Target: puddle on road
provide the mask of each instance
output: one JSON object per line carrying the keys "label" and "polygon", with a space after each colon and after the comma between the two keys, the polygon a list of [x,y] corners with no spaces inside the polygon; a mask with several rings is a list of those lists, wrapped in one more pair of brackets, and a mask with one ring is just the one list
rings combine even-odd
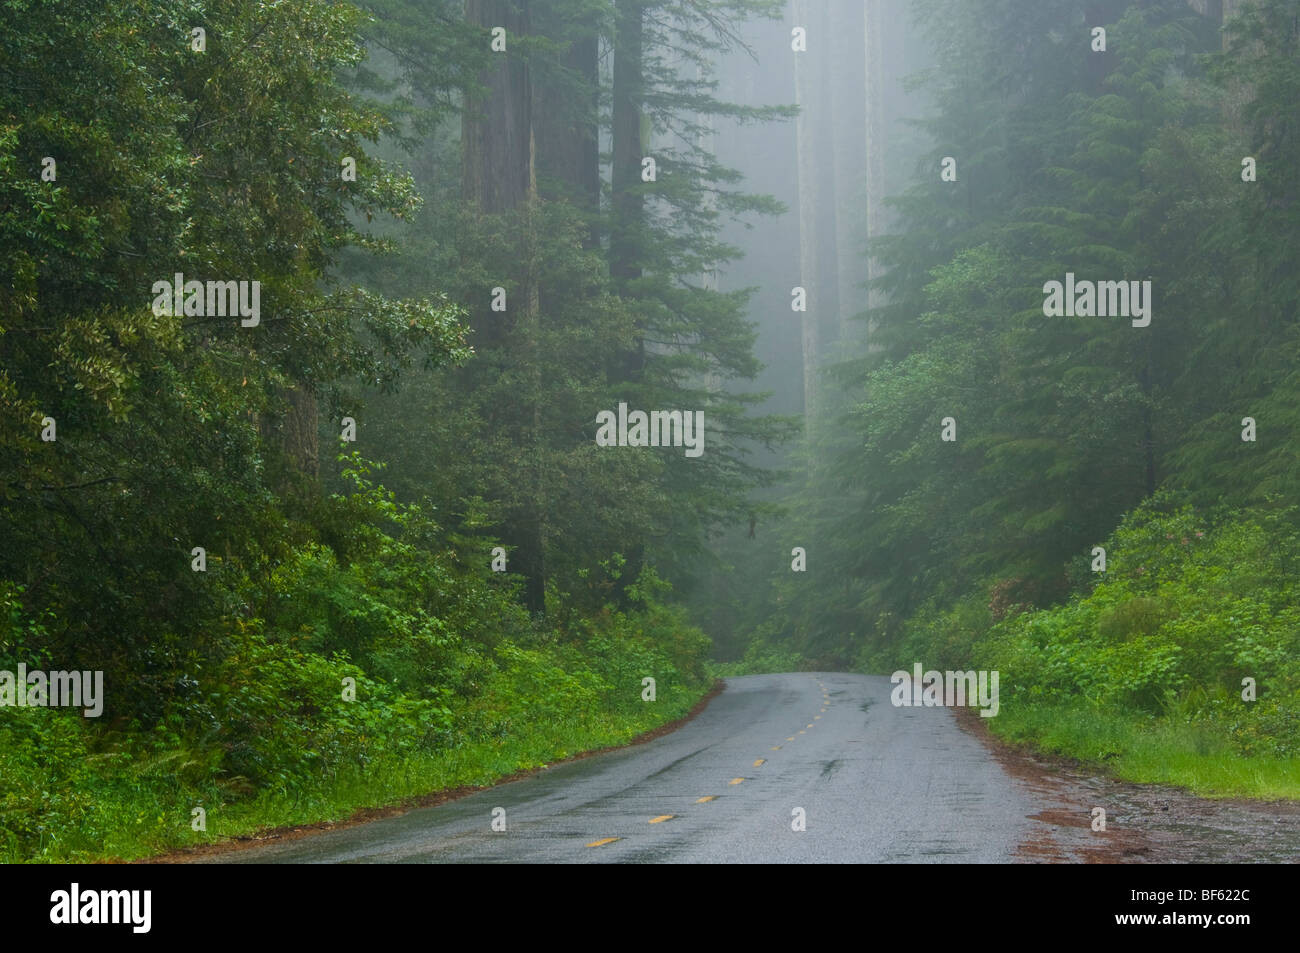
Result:
{"label": "puddle on road", "polygon": [[[996,739],[968,712],[958,712],[959,722],[981,740],[1008,773],[1024,785],[1042,809],[1029,817],[1038,830],[1017,848],[1016,855],[1025,862],[1142,863],[1255,863],[1300,862],[1300,803],[1204,799],[1173,787],[1137,784],[1103,777],[1010,747]],[[1091,811],[1097,806],[1106,810],[1106,830],[1093,832]]]}

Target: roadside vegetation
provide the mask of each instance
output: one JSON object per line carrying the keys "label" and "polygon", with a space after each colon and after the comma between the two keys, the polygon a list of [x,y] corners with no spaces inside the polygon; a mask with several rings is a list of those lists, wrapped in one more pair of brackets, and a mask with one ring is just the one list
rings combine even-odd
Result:
{"label": "roadside vegetation", "polygon": [[[777,206],[745,192],[699,134],[666,135],[719,114],[762,122],[789,110],[736,107],[714,97],[708,66],[745,18],[780,15],[774,0],[733,0],[716,12],[692,1],[559,0],[535,5],[531,21],[500,0],[57,0],[11,0],[0,6],[0,480],[0,861],[123,859],[274,827],[324,820],[506,775],[628,739],[686,713],[708,689],[707,639],[677,608],[712,532],[747,513],[747,493],[771,476],[745,460],[745,441],[780,443],[794,422],[753,413],[754,339],[744,294],[692,279],[739,254],[717,237],[724,223]],[[602,446],[596,420],[622,403],[704,418],[692,456],[680,445]],[[25,671],[102,675],[102,711],[23,704],[14,679]],[[656,134],[665,187],[654,192],[641,179],[642,136]],[[614,77],[596,54],[618,48]]]}
{"label": "roadside vegetation", "polygon": [[[909,159],[915,172],[890,202],[889,232],[874,241],[877,270],[859,334],[820,376],[821,417],[812,425],[801,480],[787,493],[788,519],[769,533],[789,542],[766,558],[768,571],[743,577],[713,617],[738,621],[713,633],[737,667],[868,671],[997,669],[1002,706],[988,726],[998,734],[1138,780],[1177,783],[1204,794],[1300,798],[1300,510],[1300,374],[1300,283],[1294,257],[1300,214],[1292,183],[1299,156],[1296,0],[1199,5],[1180,0],[1099,0],[1083,14],[1074,0],[920,0],[912,5],[930,61],[914,78],[928,100]],[[1049,289],[1074,279],[1150,285],[1147,316],[1051,309]],[[792,572],[786,552],[795,544],[808,549],[808,572]],[[749,543],[738,533],[725,553],[739,563]]]}

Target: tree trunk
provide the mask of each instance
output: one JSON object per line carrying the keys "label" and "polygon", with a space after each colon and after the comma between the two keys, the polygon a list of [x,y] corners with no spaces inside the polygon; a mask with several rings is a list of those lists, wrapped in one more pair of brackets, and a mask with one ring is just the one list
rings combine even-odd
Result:
{"label": "tree trunk", "polygon": [[[534,131],[537,148],[536,164],[543,198],[566,201],[593,215],[598,210],[601,188],[598,139],[599,78],[598,73],[598,37],[592,32],[571,41],[562,59],[562,71],[545,77],[533,76]],[[585,26],[583,22],[574,23],[561,20],[552,5],[544,5],[538,12],[536,27],[540,34],[558,41]],[[598,234],[593,230],[589,248],[598,241]]]}
{"label": "tree trunk", "polygon": [[[640,193],[642,161],[650,145],[643,137],[642,103],[644,92],[644,16],[653,0],[616,0],[612,102],[612,141],[613,157],[611,173],[612,203],[609,266],[618,293],[633,297],[628,285],[643,275],[644,198]],[[613,373],[618,381],[637,382],[643,378],[646,362],[646,346],[639,328],[634,347],[622,356]],[[630,540],[623,574],[614,587],[620,604],[627,605],[627,586],[635,581],[644,561],[644,547],[639,541]]]}
{"label": "tree trunk", "polygon": [[[485,214],[497,214],[523,207],[531,209],[536,193],[533,89],[527,64],[517,53],[516,43],[530,32],[529,0],[466,0],[466,22],[488,28],[505,27],[507,50],[490,54],[495,59],[479,78],[482,91],[468,93],[462,120],[462,187],[464,199]],[[530,406],[519,420],[520,430],[534,446],[540,438],[540,366],[537,360],[538,289],[531,250],[516,276],[517,293],[507,305],[516,315],[509,325],[488,307],[488,289],[484,289],[483,302],[472,316],[477,347],[507,347],[506,327],[521,331],[523,358],[533,370]],[[533,490],[532,499],[512,506],[503,527],[503,539],[513,547],[516,571],[525,578],[525,603],[531,612],[545,612],[544,546],[545,542],[545,486],[540,455],[532,452],[525,480]],[[530,219],[526,225],[528,243],[537,240]]]}
{"label": "tree trunk", "polygon": [[864,309],[859,285],[864,276],[861,255],[863,235],[861,231],[864,187],[862,142],[866,136],[866,112],[859,107],[859,97],[866,84],[864,51],[862,41],[865,35],[863,0],[834,0],[832,18],[836,26],[830,38],[836,68],[829,71],[833,177],[831,213],[834,217],[836,300],[838,315],[837,336],[842,348],[852,338],[853,317]]}
{"label": "tree trunk", "polygon": [[612,113],[613,158],[612,181],[614,222],[611,236],[610,267],[614,277],[624,282],[641,276],[639,236],[644,213],[644,201],[639,191],[643,146],[641,134],[641,104],[643,92],[643,21],[645,0],[616,0],[617,17],[614,50]]}
{"label": "tree trunk", "polygon": [[[886,136],[887,122],[885,113],[884,20],[882,13],[882,0],[866,0],[864,20],[866,61],[865,79],[866,89],[866,142],[865,146],[867,181],[866,186],[867,278],[873,281],[881,276],[882,270],[878,260],[874,255],[874,243],[884,232],[884,201],[888,193],[885,169]],[[872,286],[867,293],[868,309],[879,308],[883,303],[883,295]],[[869,322],[867,332],[868,348],[874,324]]]}
{"label": "tree trunk", "polygon": [[816,28],[822,18],[813,16],[810,0],[793,0],[795,25],[807,30],[808,48],[807,52],[794,52],[795,68],[796,103],[800,110],[796,125],[800,251],[800,284],[806,292],[805,310],[801,316],[805,429],[810,435],[814,427],[817,406],[816,391],[820,341],[819,330],[819,307],[822,296],[819,281],[817,245],[819,241],[816,134],[817,130],[818,64],[826,58],[826,33]]}
{"label": "tree trunk", "polygon": [[259,418],[258,427],[263,439],[279,446],[294,469],[314,480],[319,480],[319,424],[317,399],[310,385],[299,385],[279,391],[285,403],[284,415]]}
{"label": "tree trunk", "polygon": [[493,64],[480,75],[479,82],[484,89],[467,94],[462,121],[462,180],[464,197],[489,215],[517,207],[527,197],[533,174],[531,156],[532,116],[531,86],[526,65],[511,45],[528,32],[528,0],[466,0],[466,19],[469,23],[489,28],[501,26],[506,30],[507,51],[492,53]]}

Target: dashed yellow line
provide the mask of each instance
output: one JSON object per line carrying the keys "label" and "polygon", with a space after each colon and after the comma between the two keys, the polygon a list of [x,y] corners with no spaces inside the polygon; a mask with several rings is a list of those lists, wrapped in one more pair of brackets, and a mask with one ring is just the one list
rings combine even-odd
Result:
{"label": "dashed yellow line", "polygon": [[792,736],[786,739],[787,741],[791,741],[795,740],[794,736]]}
{"label": "dashed yellow line", "polygon": [[801,730],[797,733],[800,735],[806,734],[806,731],[802,730]]}
{"label": "dashed yellow line", "polygon": [[736,785],[742,783],[745,779],[742,777],[738,777],[732,779],[729,783],[729,785]]}
{"label": "dashed yellow line", "polygon": [[754,761],[753,767],[759,767],[765,763],[765,759],[759,758]]}
{"label": "dashed yellow line", "polygon": [[695,803],[705,803],[714,800],[718,796],[710,795],[696,799]]}
{"label": "dashed yellow line", "polygon": [[586,847],[599,847],[620,840],[618,837],[609,837],[592,842],[587,844]]}
{"label": "dashed yellow line", "polygon": [[819,720],[821,719],[821,715],[817,715],[819,716],[815,716],[815,720]]}
{"label": "dashed yellow line", "polygon": [[654,824],[661,823],[674,818],[676,815],[666,814],[655,817],[649,820],[649,823]]}
{"label": "dashed yellow line", "polygon": [[778,746],[772,746],[771,750],[776,751],[781,749],[781,745],[776,745]]}
{"label": "dashed yellow line", "polygon": [[811,723],[806,726],[806,727],[810,729],[811,728],[815,726]]}

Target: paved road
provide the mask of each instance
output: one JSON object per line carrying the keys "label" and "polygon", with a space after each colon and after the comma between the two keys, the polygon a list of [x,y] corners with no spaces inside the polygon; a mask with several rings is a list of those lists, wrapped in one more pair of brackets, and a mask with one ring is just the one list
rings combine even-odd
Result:
{"label": "paved road", "polygon": [[[1029,832],[1032,796],[1004,772],[979,741],[962,731],[945,708],[893,708],[888,678],[855,675],[802,673],[733,678],[700,716],[677,731],[649,743],[551,768],[531,777],[431,808],[306,838],[205,858],[218,863],[457,862],[599,863],[604,862],[1007,862]],[[506,832],[491,830],[495,807],[505,808]],[[792,830],[796,807],[805,811],[806,831]]]}

